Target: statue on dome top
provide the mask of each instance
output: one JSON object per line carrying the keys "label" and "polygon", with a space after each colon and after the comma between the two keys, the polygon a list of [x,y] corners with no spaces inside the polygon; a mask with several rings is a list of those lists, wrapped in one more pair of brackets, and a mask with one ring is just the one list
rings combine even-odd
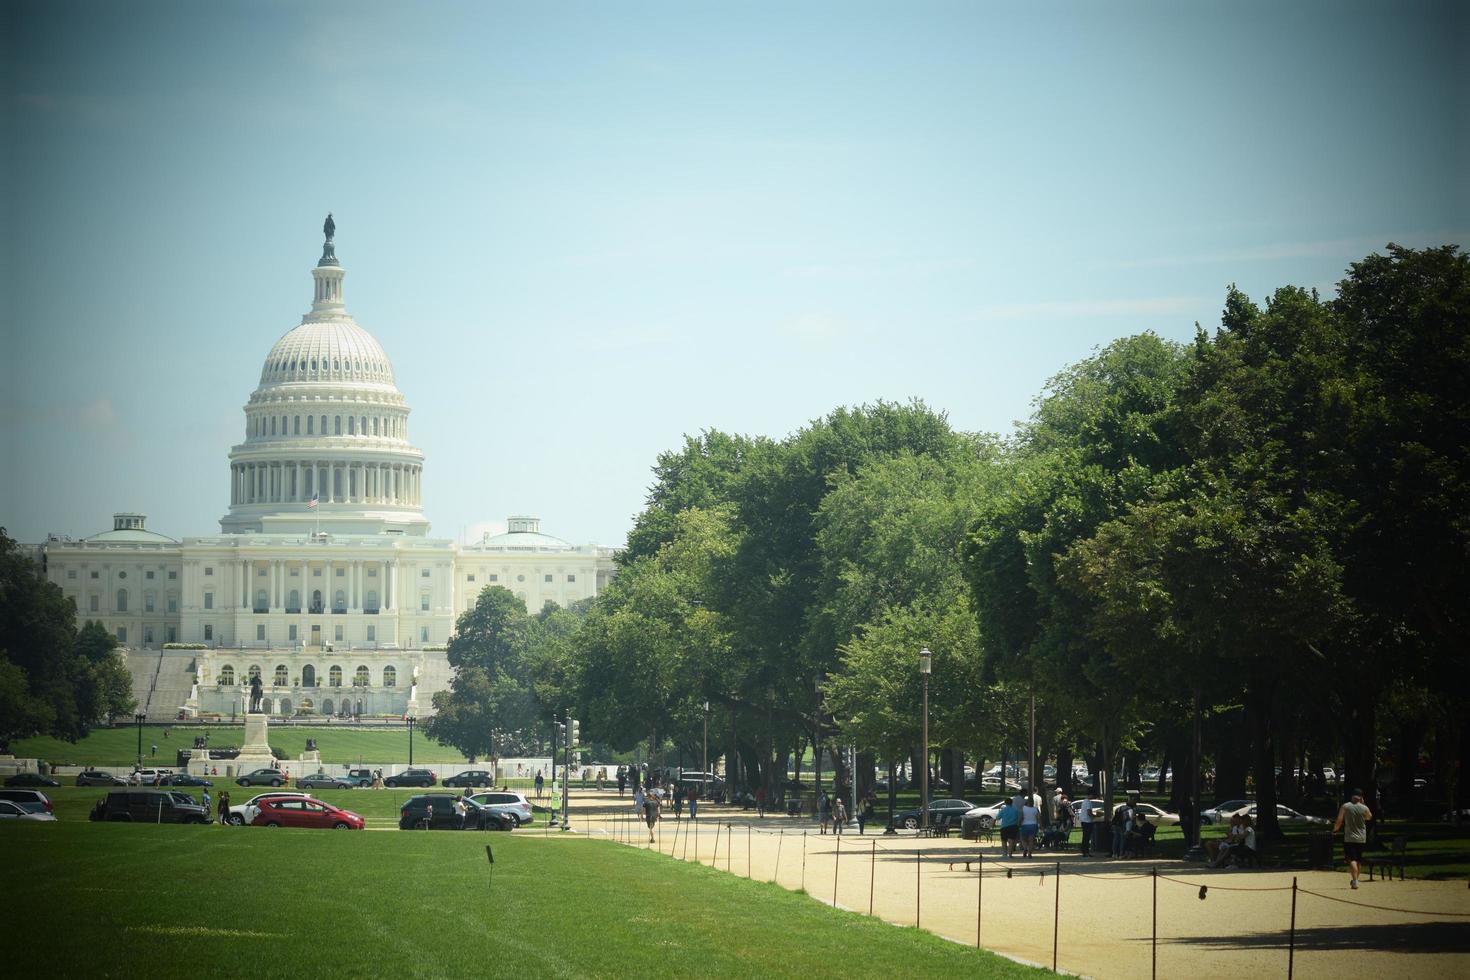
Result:
{"label": "statue on dome top", "polygon": [[327,242],[332,242],[334,237],[335,229],[335,223],[332,215],[330,211],[324,223],[323,229],[324,235]]}

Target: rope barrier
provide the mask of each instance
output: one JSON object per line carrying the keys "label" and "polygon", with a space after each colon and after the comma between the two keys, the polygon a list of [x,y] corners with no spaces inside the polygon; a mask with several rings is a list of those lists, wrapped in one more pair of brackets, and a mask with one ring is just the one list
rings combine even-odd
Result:
{"label": "rope barrier", "polygon": [[1470,917],[1470,912],[1428,911],[1398,908],[1354,901],[1311,891],[1302,887],[1299,892],[1319,898],[1340,903],[1383,911],[1437,917]]}
{"label": "rope barrier", "polygon": [[1224,891],[1251,892],[1264,892],[1291,891],[1293,886],[1261,887],[1253,887],[1225,886],[1202,882],[1191,882],[1159,874],[1159,879],[1187,886],[1191,888],[1198,888],[1205,887],[1211,890]]}

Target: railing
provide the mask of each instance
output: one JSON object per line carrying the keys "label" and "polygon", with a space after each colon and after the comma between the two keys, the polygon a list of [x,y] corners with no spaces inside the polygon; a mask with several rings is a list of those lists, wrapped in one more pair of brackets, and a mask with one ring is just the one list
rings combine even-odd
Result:
{"label": "railing", "polygon": [[256,614],[266,614],[270,611],[266,608],[260,607],[255,607],[252,611]]}
{"label": "railing", "polygon": [[298,607],[288,607],[284,610],[288,614],[301,614],[301,609],[298,605]]}

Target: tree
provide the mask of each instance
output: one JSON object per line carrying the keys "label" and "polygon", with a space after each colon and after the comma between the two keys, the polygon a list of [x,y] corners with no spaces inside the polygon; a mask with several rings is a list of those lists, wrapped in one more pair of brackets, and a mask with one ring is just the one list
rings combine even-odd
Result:
{"label": "tree", "polygon": [[536,722],[534,694],[525,661],[532,628],[522,600],[501,586],[487,586],[481,591],[474,606],[460,616],[446,647],[446,657],[457,672],[449,690],[439,692],[434,696],[435,716],[425,723],[425,733],[470,755],[497,758],[501,738],[516,737],[524,745],[526,733]]}

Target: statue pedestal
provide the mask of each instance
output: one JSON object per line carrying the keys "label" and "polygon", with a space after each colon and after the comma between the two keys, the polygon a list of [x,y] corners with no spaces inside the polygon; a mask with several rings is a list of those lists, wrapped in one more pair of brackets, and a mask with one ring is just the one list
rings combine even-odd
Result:
{"label": "statue pedestal", "polygon": [[235,762],[238,768],[236,772],[248,772],[253,769],[277,765],[268,741],[268,716],[262,713],[250,713],[245,716],[245,735],[241,751]]}

